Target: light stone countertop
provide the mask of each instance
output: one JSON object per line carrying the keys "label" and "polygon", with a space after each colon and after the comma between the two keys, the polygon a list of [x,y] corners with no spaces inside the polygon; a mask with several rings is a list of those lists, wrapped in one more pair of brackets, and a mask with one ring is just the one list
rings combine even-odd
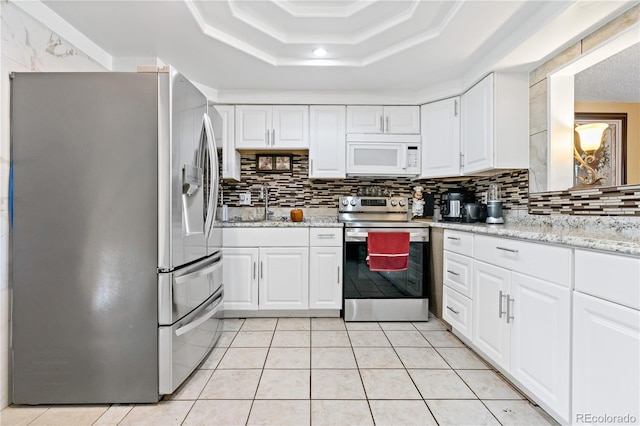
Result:
{"label": "light stone countertop", "polygon": [[574,227],[569,228],[563,227],[510,224],[500,224],[492,225],[479,223],[431,222],[430,226],[434,227],[464,231],[480,234],[529,240],[539,242],[569,246],[575,248],[584,248],[634,256],[640,256],[640,232],[634,229],[627,230],[628,232],[610,229],[583,227],[578,228]]}
{"label": "light stone countertop", "polygon": [[311,216],[309,217],[304,217],[303,222],[293,222],[288,218],[280,218],[266,221],[262,220],[241,219],[237,220],[232,220],[224,222],[220,222],[224,228],[249,227],[253,228],[274,227],[296,228],[299,227],[325,227],[329,228],[333,227],[338,228],[342,228],[344,224],[337,221],[337,216]]}
{"label": "light stone countertop", "polygon": [[[522,218],[515,215],[507,219],[507,224],[492,225],[481,223],[435,222],[428,219],[418,221],[427,223],[432,227],[465,231],[480,234],[512,238],[579,248],[590,249],[640,257],[640,221],[632,221],[621,224],[614,220],[571,218],[570,222],[551,225],[540,221],[540,217],[528,215]],[[254,211],[249,209],[249,216],[246,210],[236,210],[245,213],[241,216],[232,216],[232,220],[225,222],[220,222],[224,228],[242,227],[246,228],[275,227],[332,227],[341,228],[345,225],[337,220],[337,209],[306,209],[304,218],[302,222],[292,222],[287,215],[288,209],[276,209],[275,214],[276,219],[267,221],[260,220],[258,214],[263,213],[259,208]]]}

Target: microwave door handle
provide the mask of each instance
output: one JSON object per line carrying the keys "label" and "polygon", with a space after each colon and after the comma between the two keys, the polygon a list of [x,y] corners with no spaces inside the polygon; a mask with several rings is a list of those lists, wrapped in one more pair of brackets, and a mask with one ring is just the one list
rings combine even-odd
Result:
{"label": "microwave door handle", "polygon": [[408,158],[409,148],[408,150],[408,145],[404,144],[404,148],[403,153],[401,160],[401,166],[402,170],[407,170]]}
{"label": "microwave door handle", "polygon": [[206,112],[203,117],[203,125],[206,138],[207,149],[209,154],[209,172],[210,177],[209,188],[209,199],[205,222],[205,237],[207,241],[213,229],[217,207],[218,190],[219,182],[218,159],[218,155],[215,143],[214,135],[210,118]]}

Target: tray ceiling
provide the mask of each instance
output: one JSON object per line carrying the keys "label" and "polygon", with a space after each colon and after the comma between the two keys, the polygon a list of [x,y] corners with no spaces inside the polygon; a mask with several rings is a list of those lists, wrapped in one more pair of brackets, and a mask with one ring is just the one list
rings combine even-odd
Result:
{"label": "tray ceiling", "polygon": [[[619,1],[604,2],[546,1],[511,1],[327,0],[228,0],[200,1],[188,0],[158,1],[44,0],[44,4],[115,58],[157,57],[165,63],[171,64],[199,83],[220,91],[283,91],[389,93],[394,92],[412,93],[418,90],[442,87],[461,87],[495,69],[528,70],[579,32],[618,13],[633,2]],[[545,48],[538,46],[527,53],[520,47],[556,18],[573,10],[575,15],[599,14]],[[317,59],[312,52],[317,47],[326,48],[327,56]],[[598,9],[587,3],[609,3]]]}

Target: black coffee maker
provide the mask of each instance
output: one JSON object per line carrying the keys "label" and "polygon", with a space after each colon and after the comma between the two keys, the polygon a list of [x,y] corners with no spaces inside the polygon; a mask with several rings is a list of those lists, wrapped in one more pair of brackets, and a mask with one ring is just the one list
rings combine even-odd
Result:
{"label": "black coffee maker", "polygon": [[463,214],[463,207],[465,203],[471,203],[475,202],[473,194],[467,192],[461,188],[452,188],[442,195],[440,208],[441,216],[444,221],[452,221],[457,222],[461,221]]}

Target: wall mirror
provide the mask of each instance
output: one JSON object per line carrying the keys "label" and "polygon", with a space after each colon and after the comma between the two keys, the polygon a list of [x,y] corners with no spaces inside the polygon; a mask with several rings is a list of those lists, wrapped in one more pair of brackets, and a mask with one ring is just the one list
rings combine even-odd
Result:
{"label": "wall mirror", "polygon": [[599,183],[599,187],[640,184],[640,26],[636,24],[605,43],[548,75],[548,109],[547,191],[558,191],[577,187],[581,167],[574,154],[574,146],[578,146],[574,131],[575,125],[591,122],[604,122],[610,124],[603,136],[603,141],[599,152],[599,167],[603,168],[606,178]]}

